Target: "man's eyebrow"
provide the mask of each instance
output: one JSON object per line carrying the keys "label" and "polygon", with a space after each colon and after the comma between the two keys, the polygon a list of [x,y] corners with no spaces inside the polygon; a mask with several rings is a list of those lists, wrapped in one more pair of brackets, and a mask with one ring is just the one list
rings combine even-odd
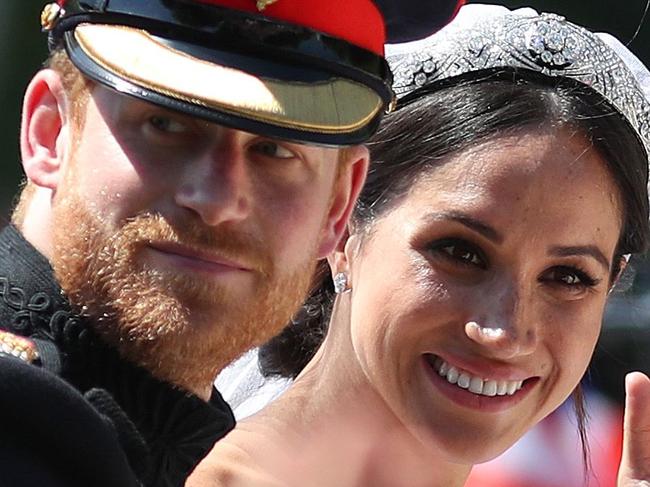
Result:
{"label": "man's eyebrow", "polygon": [[575,256],[587,256],[591,257],[600,263],[608,272],[610,269],[610,261],[598,247],[594,245],[585,245],[581,246],[555,246],[550,248],[549,254],[562,257]]}
{"label": "man's eyebrow", "polygon": [[423,219],[426,221],[436,221],[447,220],[456,222],[480,234],[489,240],[499,244],[503,242],[503,237],[499,232],[489,225],[466,214],[458,211],[446,211],[444,212],[430,212],[424,215]]}

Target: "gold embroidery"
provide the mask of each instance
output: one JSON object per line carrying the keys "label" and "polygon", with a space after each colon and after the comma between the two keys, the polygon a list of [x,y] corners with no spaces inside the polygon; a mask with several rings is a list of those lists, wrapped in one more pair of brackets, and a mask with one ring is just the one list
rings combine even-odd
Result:
{"label": "gold embroidery", "polygon": [[36,347],[33,341],[23,337],[4,331],[0,331],[0,355],[9,355],[20,359],[26,362],[31,363],[35,362],[39,357]]}
{"label": "gold embroidery", "polygon": [[257,0],[257,7],[259,11],[263,11],[266,7],[278,1],[279,0]]}
{"label": "gold embroidery", "polygon": [[50,3],[45,6],[42,11],[40,20],[41,22],[41,26],[44,31],[49,31],[53,29],[57,21],[62,14],[63,10],[57,3]]}

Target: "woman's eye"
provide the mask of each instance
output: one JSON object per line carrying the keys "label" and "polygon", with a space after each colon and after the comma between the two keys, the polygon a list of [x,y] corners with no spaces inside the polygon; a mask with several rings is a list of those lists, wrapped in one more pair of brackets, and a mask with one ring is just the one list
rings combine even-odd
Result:
{"label": "woman's eye", "polygon": [[569,287],[578,287],[582,288],[595,286],[598,281],[590,276],[585,272],[580,270],[569,267],[557,267],[548,271],[547,275],[545,279],[546,280],[560,284]]}
{"label": "woman's eye", "polygon": [[486,269],[486,262],[479,251],[469,244],[462,242],[450,242],[446,241],[434,246],[432,250],[444,257],[465,265],[471,265]]}
{"label": "woman's eye", "polygon": [[569,285],[581,284],[583,282],[582,281],[579,276],[578,276],[574,274],[567,274],[565,275],[560,277],[560,280]]}
{"label": "woman's eye", "polygon": [[251,147],[251,149],[258,154],[268,157],[278,159],[291,159],[296,157],[295,153],[283,146],[275,142],[271,141],[263,141],[255,143]]}
{"label": "woman's eye", "polygon": [[162,132],[174,134],[181,134],[187,132],[187,126],[181,122],[178,121],[170,117],[164,116],[153,116],[148,119],[149,124],[159,131]]}

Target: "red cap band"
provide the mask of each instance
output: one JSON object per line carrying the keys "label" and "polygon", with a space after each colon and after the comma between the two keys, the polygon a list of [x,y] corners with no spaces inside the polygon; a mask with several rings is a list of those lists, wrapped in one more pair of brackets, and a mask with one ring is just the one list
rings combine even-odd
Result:
{"label": "red cap band", "polygon": [[306,27],[344,40],[382,56],[384,55],[384,46],[386,37],[384,20],[380,11],[372,0],[280,0],[261,2],[268,5],[260,12],[257,0],[195,0],[199,3],[209,4],[262,15],[271,18]]}

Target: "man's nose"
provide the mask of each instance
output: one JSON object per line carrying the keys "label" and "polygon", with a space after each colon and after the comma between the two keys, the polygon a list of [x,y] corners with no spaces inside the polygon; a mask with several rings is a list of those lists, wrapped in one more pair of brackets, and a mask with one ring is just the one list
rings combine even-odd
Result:
{"label": "man's nose", "polygon": [[176,190],[175,199],[176,204],[198,215],[206,225],[213,226],[228,222],[232,223],[243,220],[249,216],[251,209],[252,185],[243,150],[232,143],[221,143],[209,150],[205,150],[193,160],[187,162]]}
{"label": "man's nose", "polygon": [[529,300],[525,296],[525,291],[517,289],[514,285],[504,286],[496,292],[489,293],[489,297],[482,299],[482,309],[469,321],[464,326],[464,331],[468,338],[481,347],[482,351],[485,355],[495,359],[508,360],[521,356],[531,355],[535,350],[538,344],[538,323]]}

